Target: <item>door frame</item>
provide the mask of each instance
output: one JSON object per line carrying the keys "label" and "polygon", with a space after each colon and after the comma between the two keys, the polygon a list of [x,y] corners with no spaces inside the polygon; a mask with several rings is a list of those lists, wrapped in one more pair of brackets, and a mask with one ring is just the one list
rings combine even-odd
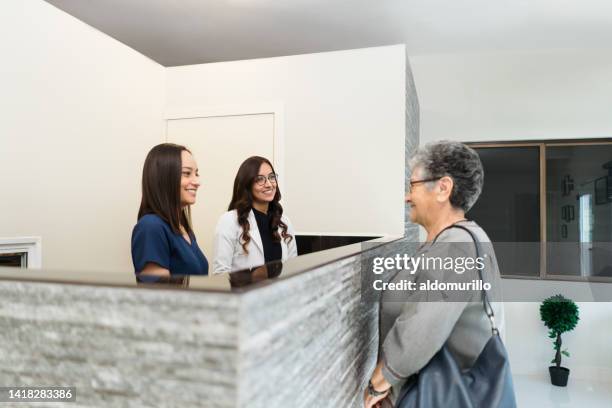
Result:
{"label": "door frame", "polygon": [[[273,114],[273,164],[276,171],[279,175],[279,184],[283,185],[287,185],[287,180],[285,172],[285,125],[284,104],[281,102],[257,102],[257,103],[234,105],[220,105],[200,106],[184,107],[169,109],[164,113],[164,139],[168,143],[168,122],[172,120],[178,120],[219,117],[240,116],[268,114]],[[283,192],[282,203],[287,203],[286,188]]]}

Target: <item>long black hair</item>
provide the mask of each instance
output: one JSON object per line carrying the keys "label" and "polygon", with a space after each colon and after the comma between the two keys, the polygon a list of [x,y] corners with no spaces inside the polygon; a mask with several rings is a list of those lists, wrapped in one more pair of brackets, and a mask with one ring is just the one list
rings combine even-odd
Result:
{"label": "long black hair", "polygon": [[180,198],[181,192],[182,162],[181,154],[183,150],[191,153],[185,146],[169,143],[163,143],[154,147],[149,151],[144,164],[142,178],[142,198],[138,214],[138,219],[147,214],[156,214],[170,225],[171,229],[177,234],[181,233],[180,226],[184,228],[189,235],[193,234],[191,226],[191,214],[189,206],[182,207]]}
{"label": "long black hair", "polygon": [[[238,171],[234,182],[232,199],[228,207],[228,211],[237,210],[238,218],[238,223],[242,228],[242,232],[241,237],[243,250],[248,254],[247,246],[251,239],[249,232],[250,226],[248,220],[248,216],[253,206],[253,201],[252,188],[256,178],[259,174],[259,170],[262,164],[266,163],[271,167],[273,172],[275,172],[271,163],[268,159],[258,156],[252,156],[245,160],[241,165]],[[287,232],[288,227],[281,219],[283,213],[283,209],[280,203],[281,193],[277,183],[275,196],[269,204],[268,211],[271,217],[270,229],[272,233],[272,238],[274,242],[280,242],[282,239],[289,243],[293,239],[292,235]]]}

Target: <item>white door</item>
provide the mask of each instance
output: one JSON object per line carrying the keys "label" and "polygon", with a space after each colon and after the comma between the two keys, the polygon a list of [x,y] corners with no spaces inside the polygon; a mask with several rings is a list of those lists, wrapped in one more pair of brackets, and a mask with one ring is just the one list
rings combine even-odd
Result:
{"label": "white door", "polygon": [[254,155],[263,156],[275,164],[274,149],[274,113],[175,119],[167,120],[167,141],[186,146],[193,154],[199,168],[201,186],[198,192],[196,204],[191,208],[194,233],[200,247],[208,259],[212,264],[214,229],[219,217],[226,212],[231,199],[234,179],[240,164],[247,158]]}

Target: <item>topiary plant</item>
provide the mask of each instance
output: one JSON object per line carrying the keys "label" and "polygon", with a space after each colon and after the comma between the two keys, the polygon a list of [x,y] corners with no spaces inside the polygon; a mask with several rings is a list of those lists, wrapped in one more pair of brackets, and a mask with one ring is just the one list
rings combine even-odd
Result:
{"label": "topiary plant", "polygon": [[556,364],[556,368],[561,366],[561,355],[570,356],[567,350],[561,350],[562,341],[561,334],[572,330],[576,327],[579,317],[579,313],[577,305],[571,300],[559,294],[545,299],[540,306],[540,312],[541,318],[544,323],[549,329],[549,337],[555,340],[553,344],[553,348],[556,352],[555,357],[551,362]]}

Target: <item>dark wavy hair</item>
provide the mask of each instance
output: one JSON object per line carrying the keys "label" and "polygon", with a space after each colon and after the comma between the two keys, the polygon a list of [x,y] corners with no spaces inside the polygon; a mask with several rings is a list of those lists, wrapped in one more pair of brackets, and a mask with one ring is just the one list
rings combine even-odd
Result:
{"label": "dark wavy hair", "polygon": [[[253,207],[253,199],[252,190],[255,179],[259,174],[259,170],[262,164],[266,163],[271,167],[273,172],[275,172],[272,164],[268,159],[258,156],[252,156],[245,160],[239,168],[234,182],[232,199],[228,207],[228,211],[237,210],[238,223],[242,228],[242,232],[241,237],[243,250],[248,254],[247,246],[251,239],[250,232],[250,225],[248,219],[249,214]],[[270,229],[272,233],[272,240],[279,243],[282,239],[289,243],[294,237],[287,232],[288,227],[281,219],[283,212],[283,208],[279,202],[281,198],[281,193],[278,184],[276,186],[276,192],[272,202],[270,202],[268,211],[271,215]]]}
{"label": "dark wavy hair", "polygon": [[170,143],[164,143],[151,148],[145,160],[142,177],[142,198],[138,214],[138,220],[146,214],[155,214],[167,222],[175,233],[180,234],[180,228],[182,225],[189,235],[193,234],[191,226],[191,214],[189,205],[182,209],[180,198],[181,193],[182,161],[181,155],[183,150],[191,153],[186,147]]}

